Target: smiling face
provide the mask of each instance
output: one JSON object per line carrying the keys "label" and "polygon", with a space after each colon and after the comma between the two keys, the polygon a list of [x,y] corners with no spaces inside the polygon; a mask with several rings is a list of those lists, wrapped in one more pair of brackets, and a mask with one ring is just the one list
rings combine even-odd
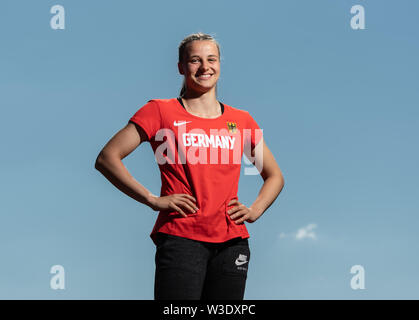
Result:
{"label": "smiling face", "polygon": [[183,61],[178,63],[179,72],[185,76],[186,85],[188,89],[202,93],[204,93],[212,89],[215,90],[215,86],[219,77],[220,71],[220,64],[218,48],[215,42],[208,40],[197,40],[189,42],[186,46],[184,54]]}

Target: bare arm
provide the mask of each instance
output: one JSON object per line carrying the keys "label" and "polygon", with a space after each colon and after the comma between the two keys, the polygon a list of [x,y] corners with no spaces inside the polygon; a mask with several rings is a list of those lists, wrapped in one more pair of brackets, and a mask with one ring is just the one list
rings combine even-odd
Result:
{"label": "bare arm", "polygon": [[111,138],[101,151],[96,159],[95,168],[103,174],[111,183],[121,191],[133,199],[150,207],[155,211],[164,210],[178,211],[182,216],[186,217],[187,215],[183,210],[193,212],[198,209],[195,204],[196,200],[193,196],[186,194],[177,194],[161,197],[154,195],[146,188],[136,180],[132,176],[124,165],[122,159],[124,158],[137,148],[140,144],[148,139],[147,135],[141,127],[130,122]]}
{"label": "bare arm", "polygon": [[136,180],[135,180],[123,164],[122,159],[124,158],[137,148],[140,144],[148,139],[142,128],[130,122],[110,139],[101,151],[96,159],[95,168],[99,171],[116,187],[121,191],[130,197],[148,206],[152,207],[152,196],[156,197],[152,193]]}
{"label": "bare arm", "polygon": [[256,163],[262,163],[262,167],[260,173],[264,181],[264,183],[256,199],[250,207],[255,211],[255,220],[259,218],[272,204],[276,199],[282,190],[284,186],[285,182],[281,171],[273,155],[267,146],[263,138],[261,147],[262,147],[263,152],[256,152]]}
{"label": "bare arm", "polygon": [[282,190],[284,185],[284,179],[281,171],[272,153],[271,153],[263,138],[258,144],[254,150],[249,154],[245,151],[246,156],[258,169],[264,181],[264,183],[256,199],[250,207],[247,207],[237,200],[233,200],[227,205],[235,205],[235,207],[229,210],[228,213],[235,223],[240,224],[246,221],[251,223],[257,220],[272,204]]}

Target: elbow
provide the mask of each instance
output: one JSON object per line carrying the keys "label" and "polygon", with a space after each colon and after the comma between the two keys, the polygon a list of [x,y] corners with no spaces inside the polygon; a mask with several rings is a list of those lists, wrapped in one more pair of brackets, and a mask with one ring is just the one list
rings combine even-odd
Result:
{"label": "elbow", "polygon": [[99,171],[102,171],[104,167],[105,168],[110,164],[116,162],[114,161],[119,161],[122,159],[116,155],[112,153],[106,152],[106,153],[102,150],[97,157],[95,163],[95,169]]}
{"label": "elbow", "polygon": [[281,172],[280,171],[276,173],[271,175],[272,179],[275,179],[277,181],[278,187],[280,191],[284,188],[285,182],[284,178]]}
{"label": "elbow", "polygon": [[97,157],[96,159],[94,168],[99,171],[101,171],[104,166],[104,164],[106,161],[107,156],[101,151]]}
{"label": "elbow", "polygon": [[270,179],[279,181],[283,186],[285,182],[283,175],[280,169],[276,170],[268,171],[262,171],[261,174],[263,180],[267,180],[268,178]]}
{"label": "elbow", "polygon": [[99,155],[96,159],[94,168],[99,171],[101,170],[102,166],[103,158],[102,160],[101,155]]}
{"label": "elbow", "polygon": [[285,180],[281,172],[280,175],[280,182],[279,191],[280,193],[283,189],[285,185]]}
{"label": "elbow", "polygon": [[277,174],[275,175],[277,175],[279,180],[280,180],[281,186],[281,190],[285,184],[285,180],[283,175],[281,171],[279,170]]}
{"label": "elbow", "polygon": [[273,175],[274,178],[278,180],[281,186],[281,188],[284,186],[285,182],[284,178],[281,172],[278,173]]}

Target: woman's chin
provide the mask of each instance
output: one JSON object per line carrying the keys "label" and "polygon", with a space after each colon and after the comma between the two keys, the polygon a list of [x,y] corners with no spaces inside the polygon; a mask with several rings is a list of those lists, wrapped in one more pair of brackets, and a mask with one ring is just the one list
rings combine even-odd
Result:
{"label": "woman's chin", "polygon": [[205,88],[207,90],[211,89],[211,88],[215,87],[216,83],[207,83],[203,81],[202,82],[198,82],[197,81],[196,86],[200,88]]}

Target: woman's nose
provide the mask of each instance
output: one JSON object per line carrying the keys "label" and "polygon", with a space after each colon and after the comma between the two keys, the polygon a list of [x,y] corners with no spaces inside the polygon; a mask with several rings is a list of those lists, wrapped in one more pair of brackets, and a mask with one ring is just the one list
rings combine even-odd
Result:
{"label": "woman's nose", "polygon": [[201,65],[201,69],[206,71],[207,70],[209,69],[209,63],[204,61],[203,61]]}

